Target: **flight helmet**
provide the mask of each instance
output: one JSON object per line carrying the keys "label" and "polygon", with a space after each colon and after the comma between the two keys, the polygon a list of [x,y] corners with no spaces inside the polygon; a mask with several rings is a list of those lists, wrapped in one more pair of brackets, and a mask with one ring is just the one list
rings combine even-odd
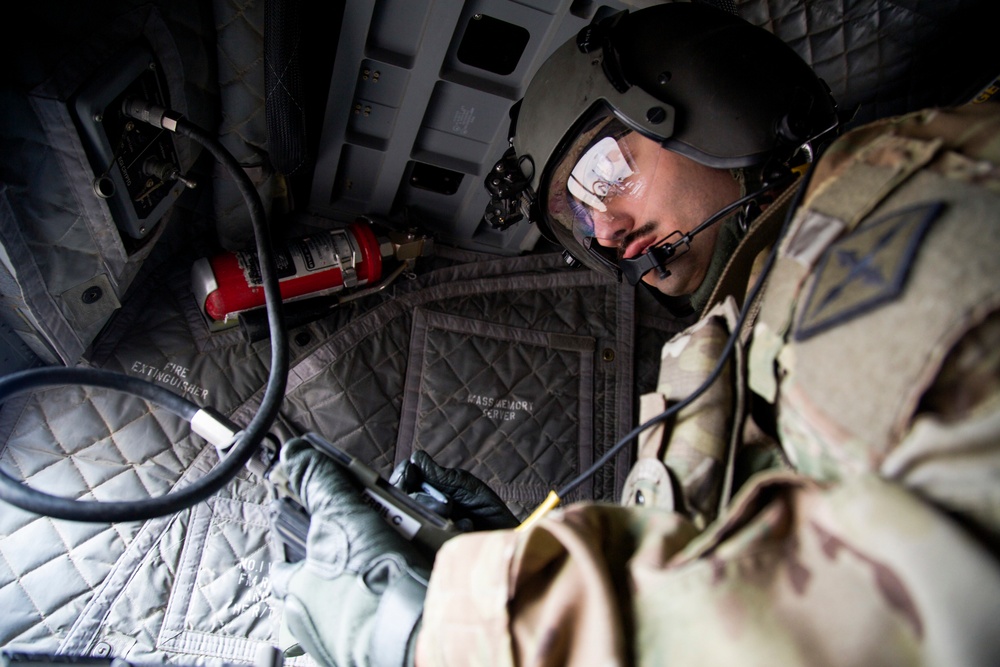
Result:
{"label": "flight helmet", "polygon": [[762,189],[788,184],[788,165],[793,156],[817,150],[824,137],[832,137],[838,125],[837,109],[827,86],[790,47],[773,34],[713,6],[686,2],[673,2],[596,19],[558,49],[541,65],[512,114],[509,150],[485,179],[492,196],[485,218],[501,229],[528,214],[578,261],[620,280],[623,274],[633,285],[652,268],[664,273],[680,243],[658,244],[638,259],[626,260],[595,240],[593,218],[609,195],[643,196],[643,175],[633,170],[623,138],[635,132],[705,166],[755,174]]}

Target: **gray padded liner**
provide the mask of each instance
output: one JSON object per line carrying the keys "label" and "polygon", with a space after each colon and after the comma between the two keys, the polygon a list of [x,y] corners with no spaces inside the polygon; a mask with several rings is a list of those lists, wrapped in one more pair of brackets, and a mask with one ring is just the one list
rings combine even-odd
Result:
{"label": "gray padded liner", "polygon": [[[40,517],[4,504],[0,517],[0,646],[30,650],[125,656],[140,663],[170,661],[199,665],[209,659],[251,661],[262,643],[272,644],[276,635],[265,576],[269,561],[261,557],[268,545],[265,508],[267,489],[246,471],[212,499],[180,514],[142,523],[83,524]],[[156,496],[203,476],[217,460],[217,454],[175,417],[130,397],[99,390],[66,387],[7,402],[0,411],[0,466],[12,475],[50,493],[76,498],[115,500]],[[91,364],[148,379],[185,393],[195,402],[228,412],[262,386],[267,373],[268,344],[246,345],[235,331],[210,336],[191,294],[186,260],[146,280],[106,332]]]}
{"label": "gray padded liner", "polygon": [[[278,431],[284,435],[312,428],[386,473],[408,449],[397,446],[402,409],[408,399],[425,415],[410,441],[437,447],[446,462],[468,466],[490,478],[518,514],[601,452],[631,424],[633,293],[586,271],[565,271],[558,255],[494,260],[459,252],[439,268],[292,333],[290,384]],[[269,595],[270,544],[267,523],[268,488],[246,471],[213,498],[175,516],[128,524],[82,524],[49,519],[4,505],[0,519],[0,645],[10,648],[117,655],[137,662],[201,664],[215,660],[249,662],[262,645],[275,643],[279,606]],[[72,497],[122,500],[159,495],[204,476],[218,457],[178,419],[137,399],[100,390],[64,387],[9,401],[0,408],[0,463],[7,472],[43,490]],[[91,357],[92,365],[150,378],[247,423],[266,378],[268,343],[246,344],[236,331],[208,334],[181,267],[151,276],[128,302]],[[443,446],[461,420],[450,413],[453,406],[428,387],[407,394],[407,376],[413,363],[430,364],[443,351],[454,366],[454,387],[472,387],[479,372],[533,404],[535,417],[573,428],[566,432],[536,431],[538,425],[509,419],[495,428],[479,409],[471,423],[479,444]],[[595,480],[593,495],[612,499],[628,467],[627,454]],[[559,363],[573,389],[567,393],[551,381],[544,363]]]}
{"label": "gray padded liner", "polygon": [[[990,24],[991,3],[987,0],[736,0],[738,13],[741,17],[774,33],[791,46],[828,83],[842,111],[858,110],[853,125],[923,107],[956,104],[967,101],[974,87],[987,85],[996,74],[995,60],[976,43],[985,36],[968,34]],[[969,58],[988,56],[988,61],[970,63]]]}
{"label": "gray padded liner", "polygon": [[[530,508],[541,502],[552,488],[561,484],[570,470],[585,470],[593,461],[594,338],[517,328],[418,309],[414,314],[401,423],[395,458],[397,465],[419,449],[429,452],[441,465],[460,466],[489,481],[501,497]],[[563,473],[549,480],[537,473]],[[592,495],[589,482],[582,491],[585,497]]]}
{"label": "gray padded liner", "polygon": [[[50,363],[75,364],[89,343],[95,338],[137,273],[153,244],[128,252],[105,201],[93,196],[93,180],[90,163],[74,122],[68,101],[99,65],[132,40],[145,39],[164,72],[168,90],[180,113],[189,114],[183,89],[186,58],[180,51],[174,35],[158,10],[147,8],[126,12],[103,33],[61,57],[52,75],[38,84],[21,100],[4,102],[11,108],[7,122],[0,125],[0,146],[22,162],[7,183],[0,185],[0,242],[5,272],[17,281],[16,287],[2,293],[7,306],[0,313],[10,327],[25,334],[24,339],[40,357]],[[79,305],[79,292],[97,284],[110,298],[90,309]],[[189,169],[196,154],[187,141],[174,141],[182,169]],[[163,231],[162,224],[148,237],[154,241]],[[52,188],[41,184],[60,184]]]}
{"label": "gray padded liner", "polygon": [[[566,271],[558,254],[474,263],[435,272],[336,333],[291,369],[282,416],[293,432],[315,430],[366,461],[385,475],[411,451],[409,429],[423,442],[433,442],[433,454],[441,453],[449,464],[472,469],[498,488],[515,513],[527,513],[531,501],[579,472],[584,461],[602,454],[632,426],[634,292],[586,270]],[[582,341],[593,348],[593,395],[577,394],[580,403],[592,402],[593,453],[567,433],[554,437],[548,425],[539,440],[538,420],[530,424],[516,420],[497,431],[489,418],[467,404],[470,384],[479,372],[501,370],[510,374],[496,389],[517,386],[525,392],[516,397],[551,412],[556,378],[540,379],[545,354],[539,349],[580,352]],[[428,364],[428,345],[448,344],[438,336],[427,336],[415,313],[424,321],[452,322],[451,342],[461,354],[449,355],[451,391],[458,400],[442,401],[440,386],[431,393],[415,379],[415,363]],[[630,459],[626,451],[593,478],[590,497],[612,501],[621,490]],[[413,418],[403,417],[404,400],[436,414],[421,414],[418,429]],[[484,416],[469,439],[458,425],[471,416]],[[236,413],[241,422],[254,413],[257,396]],[[451,451],[442,445],[454,433],[462,432],[462,441]],[[575,414],[584,409],[565,394],[558,398]],[[548,447],[548,467],[537,464],[536,457]],[[499,452],[512,452],[498,468],[494,460]],[[579,360],[575,373],[585,378],[587,364]],[[497,397],[486,388],[476,388],[475,395]],[[494,430],[493,439],[482,439],[481,432]],[[519,345],[498,345],[505,337]],[[416,349],[417,361],[408,357]]]}

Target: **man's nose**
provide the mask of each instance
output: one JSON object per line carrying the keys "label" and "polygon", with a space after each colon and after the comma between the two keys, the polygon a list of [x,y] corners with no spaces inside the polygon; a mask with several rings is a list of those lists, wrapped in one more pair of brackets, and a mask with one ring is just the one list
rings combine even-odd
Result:
{"label": "man's nose", "polygon": [[594,212],[595,237],[599,244],[606,247],[619,247],[626,235],[634,228],[635,219],[626,198],[620,197],[609,197],[605,202],[607,209],[603,212]]}

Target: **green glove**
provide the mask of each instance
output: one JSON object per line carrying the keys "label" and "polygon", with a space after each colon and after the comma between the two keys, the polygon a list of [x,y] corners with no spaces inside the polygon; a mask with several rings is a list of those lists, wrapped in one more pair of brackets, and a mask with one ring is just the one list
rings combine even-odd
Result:
{"label": "green glove", "polygon": [[290,490],[298,496],[311,516],[305,560],[295,564],[277,563],[272,570],[272,589],[284,603],[283,630],[290,633],[302,649],[321,665],[353,666],[412,665],[412,657],[430,566],[414,547],[380,518],[362,498],[360,486],[333,461],[302,439],[293,439],[282,448],[281,458]]}
{"label": "green glove", "polygon": [[420,493],[420,483],[425,482],[449,497],[450,516],[462,530],[487,530],[515,528],[519,522],[500,497],[484,482],[465,469],[440,467],[425,451],[415,451],[403,468],[395,473],[391,481],[408,493]]}

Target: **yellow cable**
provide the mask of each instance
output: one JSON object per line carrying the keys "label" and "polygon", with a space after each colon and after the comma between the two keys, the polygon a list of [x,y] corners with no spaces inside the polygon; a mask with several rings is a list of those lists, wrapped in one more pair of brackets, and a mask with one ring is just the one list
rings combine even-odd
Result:
{"label": "yellow cable", "polygon": [[518,531],[523,531],[538,521],[553,508],[559,504],[560,499],[555,491],[550,491],[545,500],[533,511],[531,515],[520,524],[515,530]]}

